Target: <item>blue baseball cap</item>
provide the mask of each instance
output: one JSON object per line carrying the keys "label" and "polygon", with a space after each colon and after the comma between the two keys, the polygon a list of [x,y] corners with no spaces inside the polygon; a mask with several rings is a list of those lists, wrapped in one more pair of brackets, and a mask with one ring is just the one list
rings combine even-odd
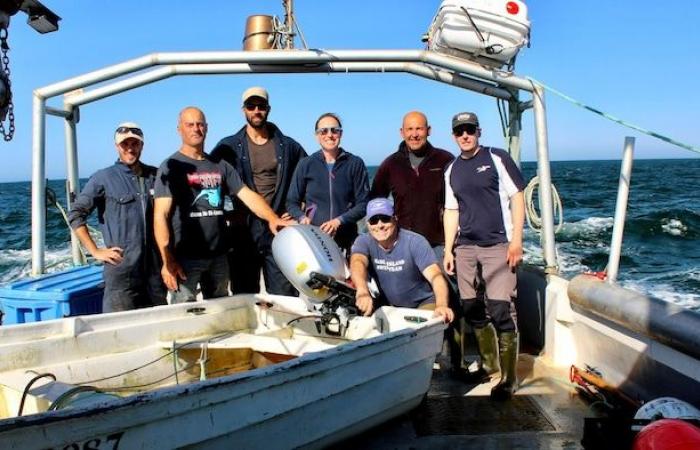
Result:
{"label": "blue baseball cap", "polygon": [[366,214],[367,220],[377,215],[394,216],[394,208],[392,203],[386,198],[376,198],[368,202],[366,210]]}

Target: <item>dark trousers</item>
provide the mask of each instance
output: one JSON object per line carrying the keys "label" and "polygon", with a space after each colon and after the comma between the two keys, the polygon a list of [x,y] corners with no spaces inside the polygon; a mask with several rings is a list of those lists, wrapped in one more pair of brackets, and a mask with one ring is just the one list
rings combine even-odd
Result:
{"label": "dark trousers", "polygon": [[234,237],[233,249],[228,254],[228,259],[230,272],[231,290],[233,294],[248,293],[260,293],[260,273],[262,269],[266,290],[269,294],[293,296],[299,296],[298,292],[281,272],[274,259],[269,245],[260,247],[253,241],[247,233],[237,233]]}

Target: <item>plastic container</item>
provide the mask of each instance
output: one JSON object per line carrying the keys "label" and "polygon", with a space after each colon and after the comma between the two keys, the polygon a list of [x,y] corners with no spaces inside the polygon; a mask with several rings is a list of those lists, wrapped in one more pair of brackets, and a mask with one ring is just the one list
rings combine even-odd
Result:
{"label": "plastic container", "polygon": [[2,320],[3,325],[17,324],[56,319],[71,316],[101,313],[104,286],[102,266],[81,266],[60,272],[48,274],[15,282],[0,288],[0,305],[4,313]]}

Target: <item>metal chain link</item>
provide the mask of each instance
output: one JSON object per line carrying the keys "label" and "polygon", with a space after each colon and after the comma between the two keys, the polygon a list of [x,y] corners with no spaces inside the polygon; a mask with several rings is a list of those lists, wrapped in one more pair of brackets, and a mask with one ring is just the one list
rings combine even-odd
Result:
{"label": "metal chain link", "polygon": [[8,107],[9,132],[6,133],[4,121],[0,121],[0,133],[2,133],[4,140],[8,141],[12,140],[15,130],[15,124],[14,107],[12,99],[9,62],[10,62],[8,54],[9,46],[7,42],[8,34],[7,28],[2,28],[0,31],[0,50],[2,54],[2,62],[3,74],[5,75],[7,84],[9,98]]}

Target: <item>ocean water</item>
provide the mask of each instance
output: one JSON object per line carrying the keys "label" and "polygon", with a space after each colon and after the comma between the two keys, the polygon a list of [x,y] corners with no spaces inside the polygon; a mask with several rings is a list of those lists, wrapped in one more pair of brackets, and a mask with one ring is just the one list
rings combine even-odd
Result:
{"label": "ocean water", "polygon": [[[618,280],[621,285],[695,310],[700,311],[700,159],[680,160],[642,160],[634,162],[622,255]],[[564,224],[557,236],[557,250],[561,272],[567,277],[586,271],[604,270],[608,260],[620,166],[620,161],[552,162],[552,177],[563,203]],[[0,183],[0,285],[29,275],[31,266],[30,206],[31,190],[29,182]],[[62,216],[55,207],[47,207],[47,265],[50,271],[70,267],[69,232]],[[538,233],[525,229],[525,261],[532,264],[543,264]],[[53,180],[47,186],[55,191],[60,203],[65,205],[65,182]],[[522,171],[527,181],[536,174],[536,163],[524,162]],[[377,167],[370,167],[370,175],[374,173]]]}

